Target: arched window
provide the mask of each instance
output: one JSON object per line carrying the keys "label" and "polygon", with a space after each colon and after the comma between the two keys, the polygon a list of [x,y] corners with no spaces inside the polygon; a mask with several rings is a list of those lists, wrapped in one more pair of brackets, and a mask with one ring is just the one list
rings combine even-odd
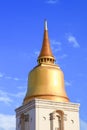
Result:
{"label": "arched window", "polygon": [[50,114],[50,130],[64,130],[64,126],[63,128],[64,124],[63,122],[64,122],[63,118],[64,114],[63,111],[59,110],[55,111],[54,112]]}
{"label": "arched window", "polygon": [[26,114],[22,113],[20,117],[20,130],[29,130],[29,114]]}

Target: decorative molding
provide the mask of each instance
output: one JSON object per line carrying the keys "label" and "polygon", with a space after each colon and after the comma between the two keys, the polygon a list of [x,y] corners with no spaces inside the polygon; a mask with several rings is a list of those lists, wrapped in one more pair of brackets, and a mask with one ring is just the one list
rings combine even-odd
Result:
{"label": "decorative molding", "polygon": [[64,121],[67,121],[67,114],[64,114]]}
{"label": "decorative molding", "polygon": [[43,118],[44,122],[46,119],[46,117],[44,115]]}
{"label": "decorative molding", "polygon": [[18,116],[22,113],[26,112],[32,109],[39,108],[52,109],[66,111],[78,112],[79,111],[79,107],[80,105],[75,103],[67,102],[56,102],[51,100],[39,99],[35,99],[37,98],[34,99],[30,101],[28,101],[30,102],[20,107],[15,110],[16,112],[16,116]]}

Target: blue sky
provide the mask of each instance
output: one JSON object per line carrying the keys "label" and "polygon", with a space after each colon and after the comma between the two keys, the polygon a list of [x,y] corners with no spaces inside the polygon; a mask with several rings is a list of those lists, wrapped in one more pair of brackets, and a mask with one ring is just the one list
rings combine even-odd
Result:
{"label": "blue sky", "polygon": [[64,73],[65,79],[65,87],[67,92],[68,98],[69,96],[71,102],[80,103],[80,114],[81,130],[87,130],[87,102],[86,104],[87,98],[87,42],[87,1],[85,0],[31,0],[33,1],[25,0],[1,0],[0,3],[0,123],[0,130],[15,130],[15,108],[21,105],[26,92],[27,86],[27,80],[29,71],[37,64],[37,57],[39,52],[41,48],[43,37],[44,19],[47,19],[48,23],[48,28],[50,41],[53,52],[56,58],[56,63],[60,66]]}

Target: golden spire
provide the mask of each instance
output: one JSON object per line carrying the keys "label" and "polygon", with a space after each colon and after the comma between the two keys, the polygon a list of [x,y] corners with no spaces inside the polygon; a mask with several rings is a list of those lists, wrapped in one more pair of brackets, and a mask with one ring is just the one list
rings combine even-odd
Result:
{"label": "golden spire", "polygon": [[48,37],[48,33],[47,22],[45,19],[45,24],[44,35],[42,48],[40,54],[38,58],[38,64],[40,65],[38,65],[31,70],[28,77],[28,86],[25,98],[24,99],[23,105],[24,104],[28,103],[31,99],[35,98],[46,99],[55,101],[60,102],[69,102],[69,100],[66,93],[64,85],[64,76],[62,71],[58,65],[54,64],[55,59],[52,53],[50,46],[49,38]]}
{"label": "golden spire", "polygon": [[52,53],[52,51],[50,45],[48,34],[47,20],[45,20],[44,27],[44,33],[43,42],[40,54],[38,58],[38,63],[49,62],[50,63],[54,63],[55,59]]}

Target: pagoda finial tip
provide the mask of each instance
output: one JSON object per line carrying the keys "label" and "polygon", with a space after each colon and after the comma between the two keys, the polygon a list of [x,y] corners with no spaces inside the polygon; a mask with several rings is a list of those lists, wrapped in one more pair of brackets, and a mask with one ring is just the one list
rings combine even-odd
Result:
{"label": "pagoda finial tip", "polygon": [[44,23],[45,29],[46,30],[48,30],[47,25],[47,20],[45,18],[45,25]]}

